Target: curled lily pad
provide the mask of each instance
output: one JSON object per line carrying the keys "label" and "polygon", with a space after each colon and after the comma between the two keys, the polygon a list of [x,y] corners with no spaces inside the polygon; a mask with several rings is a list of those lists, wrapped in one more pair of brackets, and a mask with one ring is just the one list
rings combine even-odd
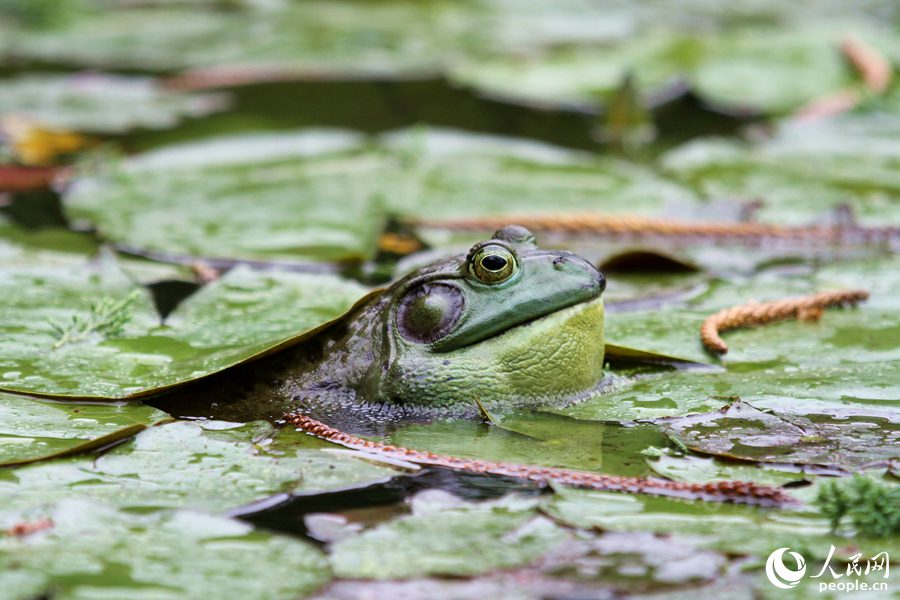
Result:
{"label": "curled lily pad", "polygon": [[[54,505],[22,511],[0,511],[0,529],[9,530],[38,522],[46,523],[46,527],[29,535],[0,534],[0,581],[5,597],[19,600],[51,594],[60,598],[136,597],[178,598],[229,597],[262,597],[288,600],[309,593],[330,579],[328,565],[321,552],[301,540],[255,530],[247,523],[185,510],[139,514],[122,512],[106,506],[82,500],[64,500]],[[248,569],[255,574],[247,577]]]}
{"label": "curled lily pad", "polygon": [[900,411],[883,410],[867,410],[861,407],[845,410],[824,411],[819,414],[782,412],[776,413],[763,411],[745,402],[735,402],[717,412],[673,418],[664,422],[664,430],[681,444],[695,451],[741,460],[765,463],[788,463],[812,465],[843,471],[853,471],[887,465],[891,461],[900,460]]}
{"label": "curled lily pad", "polygon": [[313,440],[289,430],[277,433],[266,423],[241,424],[218,422],[195,423],[176,422],[147,429],[130,441],[96,458],[75,457],[26,466],[3,474],[0,484],[6,508],[35,506],[45,502],[75,497],[99,500],[116,507],[146,509],[186,507],[220,513],[279,494],[301,493],[310,494],[367,484],[393,477],[399,471],[365,462],[349,456],[326,451]]}
{"label": "curled lily pad", "polygon": [[144,429],[168,418],[166,413],[150,407],[138,405],[84,404],[68,404],[47,402],[0,392],[0,465],[20,464],[83,451],[104,446],[132,436]]}
{"label": "curled lily pad", "polygon": [[0,348],[0,389],[58,397],[131,398],[204,376],[241,362],[285,343],[295,342],[340,316],[367,292],[362,286],[333,276],[251,271],[237,268],[182,304],[162,324],[147,293],[130,281],[113,263],[107,261],[91,266],[8,269],[0,272],[0,289],[7,289],[0,302],[0,330],[5,336]]}
{"label": "curled lily pad", "polygon": [[[618,44],[584,44],[542,49],[525,56],[499,53],[482,60],[460,61],[451,72],[454,80],[503,97],[566,105],[595,107],[618,87],[626,73],[631,73],[648,96],[661,93],[666,84],[678,79],[688,80],[703,99],[723,107],[773,113],[783,113],[835,92],[852,82],[852,74],[842,62],[837,50],[842,33],[836,25],[814,20],[811,24],[790,29],[790,34],[779,28],[745,26],[727,31],[670,32],[650,27]],[[779,80],[791,85],[778,85]]]}
{"label": "curled lily pad", "polygon": [[153,79],[147,78],[89,74],[71,76],[49,75],[29,75],[0,81],[0,118],[11,116],[21,117],[44,127],[94,133],[119,133],[140,127],[147,128],[171,127],[183,118],[201,116],[224,108],[224,97],[193,95],[169,91],[160,88]]}

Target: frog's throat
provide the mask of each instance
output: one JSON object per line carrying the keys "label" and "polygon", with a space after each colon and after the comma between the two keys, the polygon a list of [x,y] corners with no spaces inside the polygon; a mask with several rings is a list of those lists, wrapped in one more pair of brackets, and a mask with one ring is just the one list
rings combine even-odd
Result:
{"label": "frog's throat", "polygon": [[386,401],[442,409],[472,404],[475,397],[486,404],[497,406],[530,405],[565,402],[596,388],[603,376],[604,337],[603,332],[604,308],[600,297],[559,310],[517,326],[475,344],[444,353],[432,353],[407,347],[386,370],[381,384],[388,395]]}

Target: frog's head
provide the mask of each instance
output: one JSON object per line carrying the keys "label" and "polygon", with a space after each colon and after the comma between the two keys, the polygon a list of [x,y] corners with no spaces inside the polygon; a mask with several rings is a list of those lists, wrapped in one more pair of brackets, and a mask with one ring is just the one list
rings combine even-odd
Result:
{"label": "frog's head", "polygon": [[602,377],[604,343],[602,294],[606,279],[590,262],[570,252],[540,250],[528,229],[510,225],[496,232],[492,239],[474,245],[467,254],[453,257],[420,269],[390,286],[382,303],[383,355],[372,367],[367,378],[367,396],[406,406],[443,408],[475,405],[475,398],[486,404],[525,405],[574,398],[595,388]]}

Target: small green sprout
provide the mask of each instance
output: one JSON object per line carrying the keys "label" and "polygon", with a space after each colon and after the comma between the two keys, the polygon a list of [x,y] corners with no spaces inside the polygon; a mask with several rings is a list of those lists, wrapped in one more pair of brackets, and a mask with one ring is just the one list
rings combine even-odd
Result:
{"label": "small green sprout", "polygon": [[104,297],[92,304],[87,316],[74,315],[66,325],[50,324],[58,338],[52,348],[57,349],[67,344],[79,342],[96,333],[106,338],[112,338],[122,335],[125,324],[132,318],[132,307],[140,296],[140,291],[134,290],[124,298],[118,299],[110,297]]}

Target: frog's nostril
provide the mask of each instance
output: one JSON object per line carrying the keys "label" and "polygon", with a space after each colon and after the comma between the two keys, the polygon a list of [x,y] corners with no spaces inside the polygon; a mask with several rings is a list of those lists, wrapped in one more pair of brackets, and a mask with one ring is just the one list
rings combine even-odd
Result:
{"label": "frog's nostril", "polygon": [[597,283],[599,293],[603,293],[605,291],[607,283],[604,275],[599,271],[596,271]]}

